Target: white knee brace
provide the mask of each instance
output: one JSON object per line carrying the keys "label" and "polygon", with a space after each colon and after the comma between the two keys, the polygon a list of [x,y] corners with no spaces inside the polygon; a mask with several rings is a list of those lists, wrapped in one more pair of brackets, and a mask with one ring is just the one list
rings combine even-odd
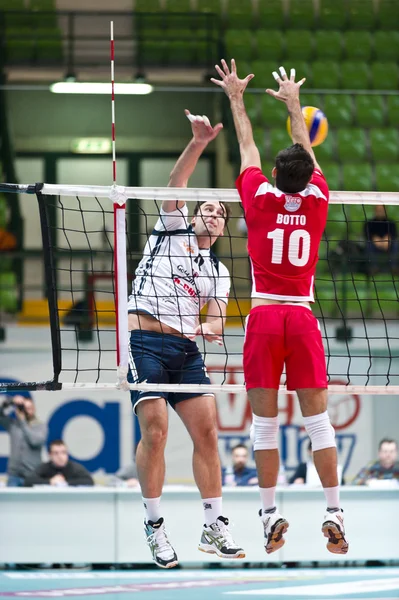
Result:
{"label": "white knee brace", "polygon": [[332,447],[336,447],[335,436],[335,431],[331,424],[327,411],[326,412],[309,417],[304,417],[304,425],[312,444],[312,450],[315,451]]}
{"label": "white knee brace", "polygon": [[253,415],[253,421],[250,430],[250,439],[252,439],[254,451],[261,450],[270,450],[278,448],[278,436],[279,424],[278,417],[270,418]]}

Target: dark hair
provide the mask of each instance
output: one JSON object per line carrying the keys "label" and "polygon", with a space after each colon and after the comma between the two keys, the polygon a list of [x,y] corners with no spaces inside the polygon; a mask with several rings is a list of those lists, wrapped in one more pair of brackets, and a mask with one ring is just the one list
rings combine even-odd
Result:
{"label": "dark hair", "polygon": [[301,144],[295,144],[277,153],[275,164],[277,170],[276,179],[276,187],[284,193],[298,193],[304,189],[311,179],[314,168],[314,163],[310,154]]}
{"label": "dark hair", "polygon": [[233,453],[235,450],[240,449],[246,449],[244,450],[248,451],[248,449],[246,445],[239,443],[241,444],[238,444],[232,448],[231,452]]}
{"label": "dark hair", "polygon": [[[227,203],[220,201],[219,200],[219,204],[224,208],[225,212],[225,225],[227,225],[230,219],[232,211],[231,212],[231,208]],[[197,216],[201,206],[207,202],[205,201],[203,202],[197,202],[197,203],[194,209],[194,216]]]}
{"label": "dark hair", "polygon": [[396,448],[398,448],[398,444],[397,441],[391,438],[383,438],[379,443],[378,449],[379,451],[384,443],[393,444],[391,443],[395,444]]}
{"label": "dark hair", "polygon": [[61,439],[58,439],[51,441],[49,445],[49,451],[51,451],[52,447],[55,446],[66,446],[66,445]]}

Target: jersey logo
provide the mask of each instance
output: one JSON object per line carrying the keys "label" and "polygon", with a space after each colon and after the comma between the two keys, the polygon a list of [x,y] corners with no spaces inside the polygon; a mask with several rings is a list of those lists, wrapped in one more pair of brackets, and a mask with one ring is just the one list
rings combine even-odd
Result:
{"label": "jersey logo", "polygon": [[299,197],[291,196],[286,194],[285,199],[285,203],[284,207],[287,211],[291,212],[295,212],[296,211],[300,208],[302,201],[303,200]]}
{"label": "jersey logo", "polygon": [[193,254],[195,253],[195,249],[188,243],[184,241],[183,242],[183,246],[188,254]]}

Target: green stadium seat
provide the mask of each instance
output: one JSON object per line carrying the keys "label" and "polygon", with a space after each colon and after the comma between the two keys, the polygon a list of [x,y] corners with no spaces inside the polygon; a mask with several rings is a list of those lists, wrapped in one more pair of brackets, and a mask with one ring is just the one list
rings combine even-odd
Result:
{"label": "green stadium seat", "polygon": [[391,30],[399,30],[399,13],[397,0],[383,0],[378,3],[378,21],[380,29]]}
{"label": "green stadium seat", "polygon": [[256,76],[250,83],[250,86],[258,88],[276,88],[276,83],[272,76],[272,72],[276,70],[279,66],[278,62],[274,61],[268,61],[259,60],[251,62],[247,67],[245,74],[252,73]]}
{"label": "green stadium seat", "polygon": [[342,189],[341,176],[341,172],[339,164],[335,163],[328,163],[320,165],[322,169],[330,189],[336,191]]}
{"label": "green stadium seat", "polygon": [[353,89],[360,90],[370,88],[370,73],[368,65],[366,62],[358,61],[345,61],[340,64],[341,72],[341,87],[348,90]]}
{"label": "green stadium seat", "polygon": [[166,10],[167,12],[178,13],[188,13],[192,12],[191,5],[191,0],[166,0]]}
{"label": "green stadium seat", "polygon": [[312,63],[308,61],[302,60],[295,60],[294,66],[296,70],[296,76],[297,80],[303,77],[306,77],[305,87],[309,88],[312,87],[317,87],[312,85],[313,81]]}
{"label": "green stadium seat", "polygon": [[372,156],[375,162],[382,161],[380,162],[394,163],[399,160],[399,134],[397,129],[381,129],[375,128],[370,131],[370,140]]}
{"label": "green stadium seat", "polygon": [[312,65],[313,75],[313,87],[319,89],[336,89],[340,87],[340,71],[339,64],[333,61],[321,60],[323,61],[314,61]]}
{"label": "green stadium seat", "polygon": [[166,10],[169,15],[166,20],[166,26],[175,29],[179,29],[185,32],[195,29],[198,24],[192,16],[191,5],[190,0],[166,0],[166,4],[165,6]]}
{"label": "green stadium seat", "polygon": [[6,312],[13,313],[17,312],[18,306],[18,288],[17,279],[15,273],[11,272],[0,272],[0,308]]}
{"label": "green stadium seat", "polygon": [[227,9],[227,27],[231,28],[242,29],[251,29],[253,25],[254,20],[253,9],[253,4],[252,0],[228,0]]}
{"label": "green stadium seat", "polygon": [[384,31],[378,31],[374,33],[374,52],[377,60],[380,61],[390,60],[397,61],[399,60],[399,31],[392,31],[388,32]]}
{"label": "green stadium seat", "polygon": [[327,137],[325,141],[320,145],[314,148],[315,154],[318,162],[323,166],[324,162],[332,162],[335,158],[335,136],[334,132],[330,129]]}
{"label": "green stadium seat", "polygon": [[254,141],[258,149],[260,154],[261,160],[264,160],[266,156],[266,149],[265,140],[266,142],[265,133],[265,129],[261,127],[256,127],[253,129],[253,133]]}
{"label": "green stadium seat", "polygon": [[271,128],[281,126],[285,126],[287,118],[287,110],[284,104],[278,101],[270,95],[266,94],[261,97],[261,113],[262,123],[265,127],[269,127]]}
{"label": "green stadium seat", "polygon": [[374,89],[389,90],[398,90],[399,76],[399,69],[398,64],[392,61],[388,61],[386,62],[374,62],[371,66],[372,86]]}
{"label": "green stadium seat", "polygon": [[353,103],[351,95],[336,95],[332,94],[325,96],[324,104],[324,110],[330,126],[335,127],[351,126],[353,122]]}
{"label": "green stadium seat", "polygon": [[252,43],[253,39],[253,34],[249,31],[230,30],[225,33],[225,37],[226,59],[234,58],[238,61],[244,60],[249,62],[253,57],[253,47]]}
{"label": "green stadium seat", "polygon": [[151,40],[144,39],[138,43],[138,65],[161,65],[165,64],[167,55],[167,41],[159,37],[158,39],[149,39]]}
{"label": "green stadium seat", "polygon": [[285,55],[287,59],[294,60],[298,59],[303,60],[309,60],[314,55],[313,46],[313,35],[310,31],[302,30],[294,30],[292,31],[287,31],[285,35],[286,50]]}
{"label": "green stadium seat", "polygon": [[399,96],[387,96],[387,107],[388,121],[390,125],[394,126],[399,127]]}
{"label": "green stadium seat", "polygon": [[195,40],[171,40],[166,42],[166,51],[167,61],[169,65],[188,66],[195,62],[195,57],[196,45]]}
{"label": "green stadium seat", "polygon": [[369,191],[373,189],[372,172],[372,167],[370,163],[358,164],[353,164],[345,163],[343,166],[343,180],[344,190],[353,191]]}
{"label": "green stadium seat", "polygon": [[292,145],[292,141],[285,128],[280,128],[278,129],[273,129],[269,130],[270,148],[270,152],[269,157],[273,162],[276,156],[280,151],[289,146]]}
{"label": "green stadium seat", "polygon": [[259,106],[260,94],[252,94],[247,92],[244,96],[244,100],[247,114],[253,124],[256,124],[259,120]]}
{"label": "green stadium seat", "polygon": [[[280,61],[283,55],[284,45],[284,37],[282,32],[280,31],[258,30],[255,34],[255,42],[257,49],[256,53],[259,59],[269,61],[273,60]],[[279,67],[278,63],[275,67]]]}
{"label": "green stadium seat", "polygon": [[33,40],[28,38],[26,39],[7,39],[5,49],[7,63],[15,64],[16,65],[20,64],[33,63],[35,58],[35,44]]}
{"label": "green stadium seat", "polygon": [[342,33],[338,31],[325,31],[321,30],[314,33],[315,53],[315,58],[319,60],[324,59],[341,60],[343,53],[343,42]]}
{"label": "green stadium seat", "polygon": [[259,27],[265,29],[274,30],[279,29],[283,29],[285,26],[286,20],[283,3],[281,0],[269,0],[266,2],[259,2],[258,8],[259,22]]}
{"label": "green stadium seat", "polygon": [[384,124],[385,118],[384,101],[382,96],[376,95],[355,95],[356,120],[358,125],[364,127],[378,127]]}
{"label": "green stadium seat", "polygon": [[347,6],[345,0],[320,0],[320,8],[318,26],[319,29],[325,29],[342,30],[346,28],[347,22]]}
{"label": "green stadium seat", "polygon": [[302,93],[302,91],[300,97],[301,105],[302,107],[307,106],[313,106],[322,110],[323,110],[324,105],[323,96],[317,95],[319,94],[307,93]]}
{"label": "green stadium seat", "polygon": [[160,1],[158,0],[134,0],[134,10],[138,12],[150,12],[155,13],[160,11],[161,9]]}
{"label": "green stadium seat", "polygon": [[351,0],[348,3],[348,25],[349,29],[366,30],[371,30],[375,29],[377,22],[377,16],[374,10],[373,0]]}
{"label": "green stadium seat", "polygon": [[377,164],[375,168],[376,176],[376,186],[378,191],[399,192],[399,172],[396,166],[390,165],[385,164]]}
{"label": "green stadium seat", "polygon": [[289,6],[288,23],[288,29],[312,29],[315,25],[315,19],[314,4],[313,0],[290,0]]}
{"label": "green stadium seat", "polygon": [[337,145],[339,160],[344,163],[348,162],[353,163],[363,162],[367,159],[366,154],[366,135],[364,130],[359,128],[347,128],[337,130]]}
{"label": "green stadium seat", "polygon": [[57,64],[61,62],[63,58],[63,49],[61,37],[52,39],[50,38],[39,37],[36,42],[36,57],[39,62],[44,62],[47,64]]}
{"label": "green stadium seat", "polygon": [[348,31],[343,34],[343,38],[345,47],[345,54],[348,60],[360,60],[367,61],[371,58],[372,52],[372,34],[366,31]]}

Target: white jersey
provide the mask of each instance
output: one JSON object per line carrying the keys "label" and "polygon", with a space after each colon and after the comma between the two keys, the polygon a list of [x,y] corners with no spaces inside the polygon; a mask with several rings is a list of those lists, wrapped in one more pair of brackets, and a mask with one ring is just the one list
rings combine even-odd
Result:
{"label": "white jersey", "polygon": [[136,270],[132,293],[129,299],[128,312],[145,311],[161,322],[187,335],[192,334],[198,325],[200,312],[204,305],[213,298],[227,303],[230,289],[230,278],[228,270],[209,249],[199,249],[196,235],[187,220],[188,210],[186,206],[168,213],[161,209],[159,218],[145,246],[143,257]]}

